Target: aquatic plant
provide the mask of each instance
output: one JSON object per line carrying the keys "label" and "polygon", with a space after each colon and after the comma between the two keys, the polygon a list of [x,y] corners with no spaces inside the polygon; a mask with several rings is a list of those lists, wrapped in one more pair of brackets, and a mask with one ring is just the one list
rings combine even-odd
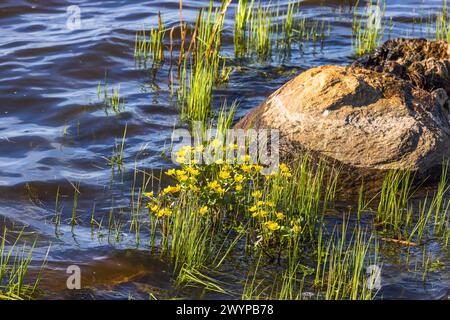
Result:
{"label": "aquatic plant", "polygon": [[108,164],[111,168],[112,174],[112,179],[114,176],[116,165],[119,171],[123,176],[124,170],[124,160],[123,156],[126,138],[128,125],[127,123],[124,128],[123,134],[121,140],[120,138],[119,143],[116,138],[116,140],[113,148],[112,153],[110,158],[106,158],[104,157],[102,158],[106,159]]}
{"label": "aquatic plant", "polygon": [[[406,245],[414,245],[421,243],[426,233],[430,233],[441,238],[445,239],[448,228],[450,204],[448,199],[446,198],[450,187],[448,183],[448,163],[444,162],[442,166],[441,178],[436,190],[431,196],[427,195],[424,199],[414,206],[412,202],[414,194],[413,185],[414,179],[409,172],[393,171],[388,173],[383,182],[379,196],[378,205],[375,220],[375,226],[380,229],[385,241],[395,242]],[[417,210],[413,209],[417,206]]]}
{"label": "aquatic plant", "polygon": [[141,31],[137,32],[135,37],[134,56],[135,60],[139,66],[142,65],[146,66],[148,61],[151,61],[154,67],[164,61],[164,47],[163,42],[165,37],[166,31],[165,26],[162,20],[160,12],[158,12],[158,28],[152,28],[148,31],[143,27]]}
{"label": "aquatic plant", "polygon": [[46,261],[48,253],[45,255],[44,260],[39,272],[36,275],[33,280],[29,277],[30,271],[30,264],[32,260],[34,250],[36,245],[36,240],[31,246],[27,246],[25,242],[21,248],[19,242],[21,239],[24,232],[19,232],[15,239],[10,245],[7,241],[8,231],[5,226],[1,237],[0,248],[0,300],[15,300],[32,299],[38,289],[38,287]]}
{"label": "aquatic plant", "polygon": [[234,37],[234,41],[235,57],[241,57],[244,52],[245,54],[245,48],[246,34],[248,21],[252,13],[253,6],[254,4],[254,0],[248,1],[250,0],[239,0],[237,6],[235,17]]}
{"label": "aquatic plant", "polygon": [[263,7],[260,3],[256,10],[251,13],[249,20],[249,34],[247,42],[247,47],[251,48],[255,48],[256,53],[259,58],[263,60],[271,57],[272,49],[272,39],[274,36],[275,29],[272,21],[274,14],[270,7]]}
{"label": "aquatic plant", "polygon": [[321,271],[317,266],[318,280],[316,284],[327,300],[339,300],[343,299],[360,300],[371,300],[375,298],[378,288],[368,282],[370,278],[366,276],[365,267],[371,265],[380,267],[378,259],[378,244],[372,235],[368,237],[366,232],[360,228],[356,227],[352,234],[350,239],[347,238],[348,229],[348,223],[344,218],[341,231],[339,236],[334,235],[330,239],[318,253],[325,256],[317,259],[323,259]]}
{"label": "aquatic plant", "polygon": [[232,0],[224,0],[221,7],[214,10],[212,1],[207,12],[200,11],[198,15],[196,24],[188,50],[185,54],[184,60],[181,66],[181,73],[180,88],[178,92],[178,96],[181,107],[181,118],[186,121],[200,121],[206,126],[212,114],[211,109],[212,91],[215,84],[219,84],[228,79],[229,73],[226,68],[224,60],[220,57],[221,39],[221,35],[223,27],[224,17]]}
{"label": "aquatic plant", "polygon": [[440,13],[436,16],[436,23],[435,21],[436,29],[436,40],[441,40],[445,41],[450,42],[450,27],[448,15],[448,9],[447,0],[443,0],[443,6]]}
{"label": "aquatic plant", "polygon": [[352,28],[354,37],[354,50],[357,55],[363,55],[371,52],[380,45],[383,39],[385,27],[384,18],[386,5],[383,0],[377,0],[376,5],[369,1],[365,11],[365,15],[358,20],[357,13],[359,0],[354,8],[354,16]]}
{"label": "aquatic plant", "polygon": [[73,226],[77,225],[78,223],[77,209],[78,203],[78,196],[80,193],[80,183],[75,184],[71,183],[72,186],[74,190],[73,197],[73,203],[71,219],[70,220],[70,224]]}
{"label": "aquatic plant", "polygon": [[[248,1],[241,1],[238,5],[234,31],[235,57],[240,58],[245,58],[256,57],[259,61],[264,62],[274,58],[283,59],[290,56],[292,47],[295,43],[299,45],[299,51],[303,50],[303,41],[312,41],[314,45],[320,40],[322,45],[326,37],[326,26],[325,21],[320,22],[311,20],[301,16],[300,9],[300,1],[289,1],[285,10],[280,9],[280,6],[264,5],[260,2],[256,5],[253,0],[248,6]],[[328,25],[329,33],[330,35],[330,25]]]}
{"label": "aquatic plant", "polygon": [[105,79],[102,84],[100,81],[98,84],[97,91],[97,95],[100,100],[101,96],[103,99],[103,103],[105,108],[105,112],[108,113],[109,108],[110,109],[117,114],[123,111],[125,107],[125,102],[124,98],[121,98],[120,93],[120,85],[112,88],[110,95],[108,92],[108,88],[106,80],[106,73],[105,75]]}
{"label": "aquatic plant", "polygon": [[407,220],[405,216],[408,212],[408,202],[411,196],[412,183],[413,179],[410,172],[390,171],[387,175],[383,182],[380,193],[380,199],[378,203],[377,214],[376,218],[377,222],[385,227],[391,228],[393,232],[399,234],[400,236],[401,230]]}

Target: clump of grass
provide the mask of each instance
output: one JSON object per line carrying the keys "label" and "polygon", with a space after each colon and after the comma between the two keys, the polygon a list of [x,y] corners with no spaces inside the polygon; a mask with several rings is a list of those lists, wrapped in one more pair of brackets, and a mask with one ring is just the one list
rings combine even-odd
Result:
{"label": "clump of grass", "polygon": [[440,14],[437,15],[436,20],[436,40],[441,40],[445,41],[450,42],[450,26],[448,18],[448,9],[447,0],[444,0],[442,9]]}
{"label": "clump of grass", "polygon": [[[326,22],[312,21],[300,16],[300,1],[289,1],[285,10],[280,9],[280,6],[264,5],[259,2],[257,5],[252,1],[249,6],[247,1],[239,1],[234,31],[235,55],[238,58],[246,58],[255,57],[260,61],[266,61],[275,57],[280,59],[284,59],[290,56],[293,44],[299,43],[299,50],[303,50],[303,41],[311,41],[315,45],[320,39],[322,46],[326,36]],[[330,25],[328,24],[329,33],[330,35]]]}
{"label": "clump of grass", "polygon": [[408,210],[408,202],[411,197],[411,193],[413,177],[409,171],[404,172],[400,171],[390,171],[387,175],[383,182],[380,193],[380,199],[378,204],[376,220],[379,224],[392,230],[396,235],[400,236],[402,228],[411,220],[405,216],[410,213]]}
{"label": "clump of grass", "polygon": [[245,47],[246,35],[248,21],[251,16],[254,4],[254,0],[248,1],[250,0],[239,0],[237,6],[235,17],[235,30],[234,39],[235,57],[241,57],[245,51]]}
{"label": "clump of grass", "polygon": [[378,255],[378,243],[374,240],[373,236],[368,236],[362,229],[357,227],[353,232],[350,239],[347,239],[347,233],[348,223],[344,219],[340,236],[332,236],[328,242],[318,253],[325,256],[317,258],[323,260],[322,267],[318,265],[316,271],[316,279],[320,279],[315,283],[326,300],[340,300],[344,299],[357,300],[371,300],[375,298],[377,293],[376,288],[368,284],[369,279],[365,271],[365,266],[372,265],[379,266]]}
{"label": "clump of grass", "polygon": [[441,178],[438,184],[437,189],[431,202],[429,209],[430,213],[434,211],[434,216],[433,231],[436,236],[444,237],[448,234],[449,230],[450,208],[450,198],[446,198],[450,189],[450,185],[448,182],[449,177],[448,176],[449,162],[448,160],[442,164]]}
{"label": "clump of grass", "polygon": [[198,270],[194,269],[190,269],[182,268],[179,274],[178,279],[178,284],[181,284],[185,287],[191,286],[192,287],[196,287],[201,286],[207,291],[219,293],[225,295],[231,295],[222,287],[226,284],[219,281],[209,276]]}
{"label": "clump of grass", "polygon": [[8,231],[5,226],[0,243],[0,300],[15,300],[32,299],[38,289],[38,287],[47,256],[45,256],[43,264],[39,273],[35,276],[32,281],[29,277],[29,269],[36,243],[35,241],[30,248],[25,243],[21,248],[19,242],[23,233],[21,231],[11,244],[6,240]]}
{"label": "clump of grass", "polygon": [[285,17],[285,21],[283,25],[283,30],[284,40],[290,50],[290,46],[294,33],[294,15],[295,3],[291,2],[289,2]]}
{"label": "clump of grass", "polygon": [[137,32],[135,38],[134,57],[136,62],[140,65],[146,66],[148,61],[151,61],[154,66],[158,65],[164,62],[164,47],[163,43],[166,33],[165,26],[162,20],[160,12],[158,12],[158,28],[152,28],[148,31],[144,28],[139,32]]}
{"label": "clump of grass", "polygon": [[[422,201],[416,201],[418,205],[414,205],[414,200],[413,179],[410,172],[392,171],[388,173],[383,182],[379,196],[378,206],[376,212],[375,221],[375,226],[380,229],[385,241],[393,242],[408,245],[415,245],[422,242],[424,236],[429,236],[433,234],[439,238],[445,240],[448,228],[450,204],[450,200],[446,198],[450,187],[448,183],[448,163],[443,163],[442,167],[441,178],[436,190],[431,197],[428,194]],[[366,204],[361,204],[360,207],[366,207]]]}
{"label": "clump of grass", "polygon": [[[310,240],[315,237],[317,224],[322,221],[323,215],[331,201],[335,199],[336,188],[339,175],[339,171],[335,168],[331,168],[324,160],[315,161],[310,155],[306,154],[290,164],[293,168],[291,173],[288,173],[272,180],[266,181],[265,188],[265,192],[270,194],[271,199],[287,212],[291,212],[300,222],[302,220],[303,234],[308,236]],[[286,170],[282,164],[281,171]],[[285,180],[286,175],[291,178]]]}
{"label": "clump of grass", "polygon": [[221,40],[221,35],[224,21],[224,17],[232,0],[227,0],[223,2],[221,7],[214,10],[212,1],[207,12],[200,11],[198,15],[196,24],[188,51],[185,55],[185,59],[181,67],[181,82],[178,96],[181,107],[181,118],[186,121],[199,121],[206,125],[212,114],[211,109],[212,91],[215,84],[219,84],[227,79],[230,71],[226,68],[224,60],[220,58]]}
{"label": "clump of grass", "polygon": [[354,50],[357,55],[363,55],[371,52],[381,44],[384,35],[385,25],[383,20],[384,18],[386,5],[383,0],[377,0],[376,5],[369,1],[365,11],[365,15],[358,19],[357,13],[359,0],[354,9],[354,16],[352,28],[354,37]]}
{"label": "clump of grass", "polygon": [[120,85],[112,88],[110,94],[108,92],[108,88],[106,80],[106,74],[102,85],[101,81],[98,83],[97,92],[98,98],[103,98],[103,103],[105,108],[105,112],[108,113],[109,108],[110,109],[117,114],[123,111],[125,107],[125,99],[120,97]]}
{"label": "clump of grass", "polygon": [[249,20],[249,34],[247,42],[247,48],[255,48],[256,53],[258,57],[263,60],[270,58],[272,51],[272,43],[274,36],[275,32],[275,28],[271,21],[274,19],[274,13],[270,7],[263,7],[259,2],[257,9],[252,11]]}
{"label": "clump of grass", "polygon": [[205,124],[211,117],[211,111],[212,93],[214,82],[214,72],[213,70],[214,66],[208,65],[197,64],[194,68],[190,70],[189,85],[187,96],[181,98],[182,103],[181,108],[181,118],[185,120],[194,121],[199,121]]}
{"label": "clump of grass", "polygon": [[[291,169],[285,164],[281,164],[278,169],[267,176],[262,175],[263,165],[250,163],[251,157],[246,153],[240,157],[238,152],[239,146],[230,141],[223,145],[216,138],[207,144],[194,147],[184,147],[177,154],[177,160],[181,165],[181,169],[171,169],[165,172],[175,182],[155,193],[146,194],[147,207],[152,217],[152,232],[161,234],[159,248],[171,257],[176,270],[201,270],[215,261],[214,266],[219,266],[241,237],[252,247],[277,260],[289,255],[291,268],[285,279],[293,278],[298,269],[298,252],[293,253],[292,248],[299,249],[301,241],[313,240],[317,226],[321,224],[325,208],[334,195],[337,180],[335,175],[330,175],[329,181],[325,177],[325,166],[321,163],[314,171],[312,159],[308,157],[295,169]],[[210,148],[221,152],[226,149],[222,157],[215,158],[213,162],[199,165],[197,153]],[[222,115],[220,127],[226,128],[229,124],[226,116]]]}
{"label": "clump of grass", "polygon": [[112,152],[111,158],[105,158],[108,162],[108,164],[111,168],[112,172],[112,177],[114,177],[115,168],[117,167],[119,171],[119,172],[124,173],[124,159],[123,157],[125,144],[126,140],[127,130],[127,125],[126,123],[121,140],[118,142],[116,141],[113,149]]}

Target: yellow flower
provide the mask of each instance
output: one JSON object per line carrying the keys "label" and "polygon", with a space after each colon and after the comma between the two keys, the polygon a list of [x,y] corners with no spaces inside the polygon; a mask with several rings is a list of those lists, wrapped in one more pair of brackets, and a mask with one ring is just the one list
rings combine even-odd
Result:
{"label": "yellow flower", "polygon": [[152,190],[151,192],[149,192],[143,193],[143,196],[146,197],[150,198],[153,197],[154,194]]}
{"label": "yellow flower", "polygon": [[290,177],[292,176],[291,172],[289,168],[286,164],[283,163],[279,165],[279,166],[282,176],[286,177]]}
{"label": "yellow flower", "polygon": [[285,219],[285,215],[283,213],[279,212],[277,213],[276,214],[276,218],[279,220],[283,220]]}
{"label": "yellow flower", "polygon": [[172,187],[174,186],[170,186],[166,187],[163,191],[163,194],[177,193],[178,192],[182,189],[181,188],[179,185],[175,185],[177,186]]}
{"label": "yellow flower", "polygon": [[275,203],[271,201],[267,201],[266,204],[268,206],[273,208],[274,206],[275,208]]}
{"label": "yellow flower", "polygon": [[249,155],[245,155],[240,157],[241,161],[245,162],[249,162],[251,158]]}
{"label": "yellow flower", "polygon": [[257,173],[258,172],[259,172],[264,168],[260,165],[254,165],[253,167]]}
{"label": "yellow flower", "polygon": [[194,185],[190,185],[189,188],[192,192],[196,192],[194,193],[200,192],[200,188]]}
{"label": "yellow flower", "polygon": [[153,212],[157,212],[159,209],[158,205],[154,205],[149,209]]}
{"label": "yellow flower", "polygon": [[229,144],[228,147],[230,150],[237,150],[238,149],[238,145],[236,144]]}
{"label": "yellow flower", "polygon": [[179,176],[178,179],[180,182],[185,182],[190,178],[186,175],[181,175],[183,176]]}
{"label": "yellow flower", "polygon": [[223,145],[223,142],[218,139],[213,139],[215,140],[211,141],[210,145],[212,146],[210,147],[217,148],[218,148]]}
{"label": "yellow flower", "polygon": [[184,146],[176,153],[177,157],[181,158],[185,158],[187,155],[191,153],[192,149],[190,146]]}
{"label": "yellow flower", "polygon": [[240,183],[244,181],[245,177],[242,175],[239,174],[234,177],[235,182]]}
{"label": "yellow flower", "polygon": [[282,175],[283,176],[288,178],[292,177],[292,173],[290,172],[283,172]]}
{"label": "yellow flower", "polygon": [[208,186],[209,188],[214,190],[218,188],[219,187],[220,187],[219,183],[215,180],[213,181],[208,183]]}
{"label": "yellow flower", "polygon": [[242,170],[246,173],[247,173],[251,172],[252,168],[252,165],[243,164],[242,166]]}
{"label": "yellow flower", "polygon": [[258,212],[259,216],[265,218],[263,217],[267,217],[268,213],[267,211],[263,210],[262,210]]}
{"label": "yellow flower", "polygon": [[215,148],[220,147],[222,145],[222,141],[221,141],[218,139],[213,139],[215,140],[211,141],[210,145]]}
{"label": "yellow flower", "polygon": [[203,145],[199,145],[195,147],[195,151],[200,152],[198,153],[202,153],[204,150],[205,149]]}
{"label": "yellow flower", "polygon": [[160,210],[156,213],[156,215],[158,218],[165,217],[169,217],[172,213],[172,211],[168,208],[164,208]]}
{"label": "yellow flower", "polygon": [[294,224],[292,228],[292,231],[295,233],[300,233],[302,230],[301,226],[300,226],[296,224]]}
{"label": "yellow flower", "polygon": [[187,160],[183,157],[177,157],[175,161],[178,163],[183,164],[187,163]]}
{"label": "yellow flower", "polygon": [[209,212],[209,208],[206,206],[204,206],[200,208],[199,213],[202,215],[204,215],[208,213]]}
{"label": "yellow flower", "polygon": [[215,162],[215,164],[220,164],[218,165],[223,164],[224,160],[223,162],[223,159],[217,159]]}
{"label": "yellow flower", "polygon": [[186,154],[186,152],[182,149],[180,150],[179,151],[175,153],[178,158],[185,158]]}
{"label": "yellow flower", "polygon": [[224,194],[226,190],[224,188],[220,187],[218,187],[216,191],[218,191],[216,192],[222,195]]}
{"label": "yellow flower", "polygon": [[257,207],[256,206],[252,206],[249,210],[250,212],[254,212],[257,211]]}
{"label": "yellow flower", "polygon": [[200,172],[198,171],[200,170],[190,167],[189,166],[186,170],[187,172],[193,176],[198,176]]}
{"label": "yellow flower", "polygon": [[276,231],[280,229],[280,225],[277,222],[273,221],[269,221],[264,224],[270,231]]}
{"label": "yellow flower", "polygon": [[258,190],[251,193],[252,197],[257,198],[263,197],[262,196],[262,192]]}
{"label": "yellow flower", "polygon": [[220,178],[225,180],[230,178],[231,176],[230,172],[228,171],[226,171],[222,170],[219,174],[219,176]]}
{"label": "yellow flower", "polygon": [[242,185],[237,185],[235,188],[236,191],[238,192],[242,191],[243,188]]}
{"label": "yellow flower", "polygon": [[258,201],[257,204],[257,206],[264,206],[265,202],[263,201]]}
{"label": "yellow flower", "polygon": [[169,176],[171,176],[175,175],[176,171],[175,169],[170,169],[165,173]]}

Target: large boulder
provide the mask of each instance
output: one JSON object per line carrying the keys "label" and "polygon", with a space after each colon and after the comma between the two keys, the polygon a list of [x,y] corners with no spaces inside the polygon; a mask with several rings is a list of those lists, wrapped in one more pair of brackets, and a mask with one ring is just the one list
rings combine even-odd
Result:
{"label": "large boulder", "polygon": [[368,169],[378,171],[384,171],[390,169],[403,169],[424,172],[442,163],[443,159],[450,157],[450,127],[446,106],[448,98],[445,90],[441,89],[430,92],[413,85],[410,81],[402,80],[395,76],[362,68],[334,66],[321,66],[304,72],[281,87],[264,102],[241,119],[235,127],[245,129],[271,128],[280,130],[282,156],[295,155],[296,151],[305,150],[334,160],[351,168]]}

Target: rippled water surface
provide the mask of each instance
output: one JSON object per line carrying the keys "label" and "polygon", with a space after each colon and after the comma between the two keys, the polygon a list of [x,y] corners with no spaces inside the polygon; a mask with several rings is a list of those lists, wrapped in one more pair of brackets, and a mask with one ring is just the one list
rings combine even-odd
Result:
{"label": "rippled water surface", "polygon": [[[49,269],[42,281],[44,298],[76,297],[83,298],[149,298],[149,292],[161,298],[173,296],[170,266],[142,245],[137,248],[134,236],[125,224],[118,242],[92,235],[89,222],[93,205],[97,217],[107,216],[110,210],[129,207],[129,194],[135,166],[141,169],[160,169],[173,165],[163,154],[168,150],[172,129],[179,124],[179,112],[176,95],[172,95],[166,65],[156,75],[136,67],[133,56],[135,33],[143,28],[156,25],[158,10],[169,28],[179,24],[178,1],[129,0],[77,1],[48,1],[2,0],[0,6],[0,224],[25,226],[26,235],[31,239],[38,235],[35,264],[43,258],[50,242],[52,247],[48,260]],[[301,11],[304,16],[329,23],[331,35],[321,44],[305,42],[302,50],[295,46],[290,58],[265,62],[234,60],[233,33],[235,0],[226,16],[223,53],[235,67],[228,84],[215,90],[214,95],[216,109],[225,97],[228,101],[239,99],[240,103],[235,120],[257,105],[282,84],[307,68],[327,64],[348,64],[354,60],[351,33],[352,16],[351,1],[322,1],[308,0],[303,2]],[[384,298],[425,298],[440,299],[449,297],[450,276],[448,251],[439,257],[446,265],[443,272],[431,274],[426,284],[411,276],[402,265],[396,265],[394,260],[385,266],[383,293]],[[385,33],[385,37],[433,37],[424,26],[413,25],[413,19],[426,19],[437,12],[442,5],[442,1],[390,0],[385,15],[393,21],[393,28]],[[120,88],[121,95],[125,100],[124,110],[119,114],[105,113],[104,105],[97,95],[98,82],[106,78],[107,83]],[[118,172],[113,178],[106,158],[110,157],[115,142],[121,139],[126,124],[127,136],[124,152],[126,168],[123,178]],[[65,289],[66,267],[72,264],[83,266],[84,289],[75,293]],[[81,185],[77,211],[82,223],[73,231],[68,223],[73,205],[73,183]],[[67,29],[68,5],[77,5],[81,10],[81,29],[72,30]],[[193,23],[199,8],[206,5],[207,1],[188,1],[184,0],[184,18]],[[60,232],[55,235],[55,227],[52,223],[58,187],[63,211],[63,219]],[[194,289],[180,296],[201,297],[203,293]],[[229,265],[229,271],[239,276],[239,266]],[[141,243],[147,242],[144,234]]]}

